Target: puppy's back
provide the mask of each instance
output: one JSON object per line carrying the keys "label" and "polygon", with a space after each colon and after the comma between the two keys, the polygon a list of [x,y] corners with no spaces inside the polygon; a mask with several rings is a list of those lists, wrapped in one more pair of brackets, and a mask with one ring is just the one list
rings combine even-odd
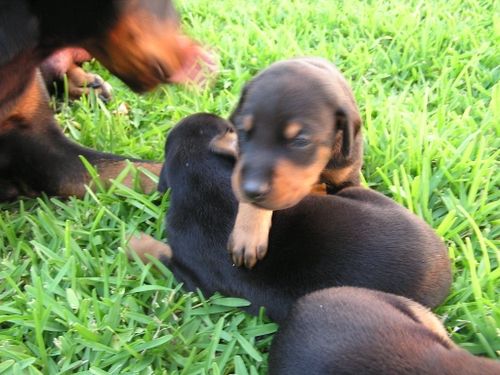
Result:
{"label": "puppy's back", "polygon": [[327,289],[310,294],[300,299],[293,308],[288,318],[281,327],[273,342],[270,355],[270,375],[320,374],[367,375],[408,375],[412,374],[469,375],[475,374],[491,375],[500,373],[500,365],[494,361],[476,357],[459,348],[447,337],[446,332],[436,317],[422,306],[406,298],[380,292],[349,287]]}
{"label": "puppy's back", "polygon": [[269,259],[256,268],[257,273],[273,275],[273,279],[295,286],[297,274],[307,282],[301,287],[303,294],[326,287],[348,285],[380,290],[412,298],[429,307],[433,307],[441,303],[448,293],[451,282],[451,271],[446,249],[443,242],[427,224],[403,207],[381,194],[369,189],[354,187],[347,188],[332,196],[309,196],[296,206],[286,210],[275,212],[271,229]]}

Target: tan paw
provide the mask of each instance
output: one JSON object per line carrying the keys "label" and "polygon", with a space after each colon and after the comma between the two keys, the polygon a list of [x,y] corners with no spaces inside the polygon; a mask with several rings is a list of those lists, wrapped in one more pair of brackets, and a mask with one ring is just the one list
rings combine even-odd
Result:
{"label": "tan paw", "polygon": [[170,261],[173,255],[172,250],[169,245],[161,241],[157,240],[149,235],[144,233],[140,233],[138,234],[134,234],[130,236],[128,244],[129,255],[132,259],[132,255],[130,252],[136,253],[139,258],[145,263],[149,263],[150,259],[148,255],[163,261]]}
{"label": "tan paw", "polygon": [[233,263],[237,266],[245,265],[248,268],[253,268],[257,262],[265,257],[268,247],[268,240],[272,216],[272,211],[261,209],[246,203],[240,203],[236,220],[235,225],[228,241],[228,250],[232,257]]}

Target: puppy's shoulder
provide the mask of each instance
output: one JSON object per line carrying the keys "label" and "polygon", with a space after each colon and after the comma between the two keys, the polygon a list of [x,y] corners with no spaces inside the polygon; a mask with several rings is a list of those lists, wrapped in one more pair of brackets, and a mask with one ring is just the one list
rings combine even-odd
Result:
{"label": "puppy's shoulder", "polygon": [[378,192],[368,188],[362,187],[348,187],[339,191],[334,195],[342,198],[359,202],[372,205],[376,205],[382,207],[396,207],[403,208],[391,199]]}

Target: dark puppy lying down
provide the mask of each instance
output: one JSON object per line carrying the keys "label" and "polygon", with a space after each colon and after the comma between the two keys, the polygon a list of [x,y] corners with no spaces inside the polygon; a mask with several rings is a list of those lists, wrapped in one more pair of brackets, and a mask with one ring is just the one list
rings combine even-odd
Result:
{"label": "dark puppy lying down", "polygon": [[371,288],[406,296],[431,307],[440,303],[447,294],[450,283],[450,267],[445,247],[429,226],[405,209],[384,196],[368,189],[355,187],[345,189],[333,196],[309,196],[292,208],[274,212],[270,241],[270,253],[251,270],[234,267],[225,246],[233,226],[237,210],[237,203],[231,188],[231,175],[235,161],[231,156],[220,154],[235,137],[230,124],[221,118],[206,113],[187,117],[171,131],[166,146],[166,157],[160,180],[160,189],[171,188],[171,200],[167,221],[168,241],[171,247],[144,236],[131,240],[131,246],[142,258],[147,252],[162,260],[190,290],[200,288],[207,296],[217,292],[251,300],[250,313],[257,313],[260,306],[264,306],[272,319],[282,322],[293,302],[299,297],[322,288],[346,285]]}
{"label": "dark puppy lying down", "polygon": [[350,375],[413,375],[417,374],[454,375],[487,375],[500,374],[500,363],[490,360],[474,356],[454,344],[448,337],[444,328],[436,317],[424,307],[408,299],[390,294],[358,288],[342,287],[317,291],[302,298],[294,305],[288,318],[281,327],[272,344],[269,360],[269,375],[337,374]]}

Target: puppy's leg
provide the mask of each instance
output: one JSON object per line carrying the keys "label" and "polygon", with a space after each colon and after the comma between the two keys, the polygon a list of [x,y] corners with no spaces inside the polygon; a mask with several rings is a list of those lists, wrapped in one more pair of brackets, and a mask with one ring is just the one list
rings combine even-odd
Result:
{"label": "puppy's leg", "polygon": [[140,233],[138,236],[132,235],[129,241],[129,250],[137,254],[140,259],[145,263],[149,263],[150,259],[146,256],[149,255],[164,262],[169,262],[173,255],[172,250],[169,245],[154,238],[144,233]]}
{"label": "puppy's leg", "polygon": [[[228,250],[232,256],[233,261],[235,265],[240,266],[243,264],[248,268],[253,268],[257,261],[263,259],[267,252],[268,246],[268,239],[271,226],[272,216],[273,211],[262,209],[247,203],[240,203],[238,207],[238,212],[232,234],[230,236],[228,244]],[[319,183],[312,186],[310,194],[317,195],[327,195],[325,183]]]}
{"label": "puppy's leg", "polygon": [[233,261],[235,265],[240,266],[244,264],[247,268],[251,268],[256,264],[257,260],[263,259],[267,252],[269,232],[271,225],[273,211],[262,209],[247,203],[240,203],[238,209],[235,225],[229,239],[228,246],[228,250],[232,256]]}
{"label": "puppy's leg", "polygon": [[77,99],[84,95],[88,95],[91,89],[104,100],[109,100],[111,97],[111,86],[98,75],[90,72],[85,72],[81,67],[81,63],[92,60],[90,54],[81,48],[65,48],[56,52],[49,57],[40,65],[40,69],[45,82],[49,90],[52,91],[54,83],[58,88],[64,79],[64,75],[67,74],[68,84],[68,92],[71,99]]}
{"label": "puppy's leg", "polygon": [[[59,128],[48,105],[48,96],[41,76],[37,73],[33,77],[24,92],[10,109],[8,114],[0,123],[0,180],[6,188],[5,199],[13,199],[17,194],[30,196],[44,192],[50,195],[65,197],[72,196],[83,196],[86,191],[85,186],[93,181],[80,159],[80,155],[86,158],[90,164],[95,166],[105,185],[109,184],[110,180],[117,177],[126,165],[125,157],[99,152],[80,146],[66,138]],[[139,173],[140,187],[148,193],[156,189],[156,183],[149,178],[145,173]],[[162,164],[143,161],[133,160],[137,165],[144,168],[159,176]],[[134,181],[133,176],[126,176],[125,183],[132,187]]]}

